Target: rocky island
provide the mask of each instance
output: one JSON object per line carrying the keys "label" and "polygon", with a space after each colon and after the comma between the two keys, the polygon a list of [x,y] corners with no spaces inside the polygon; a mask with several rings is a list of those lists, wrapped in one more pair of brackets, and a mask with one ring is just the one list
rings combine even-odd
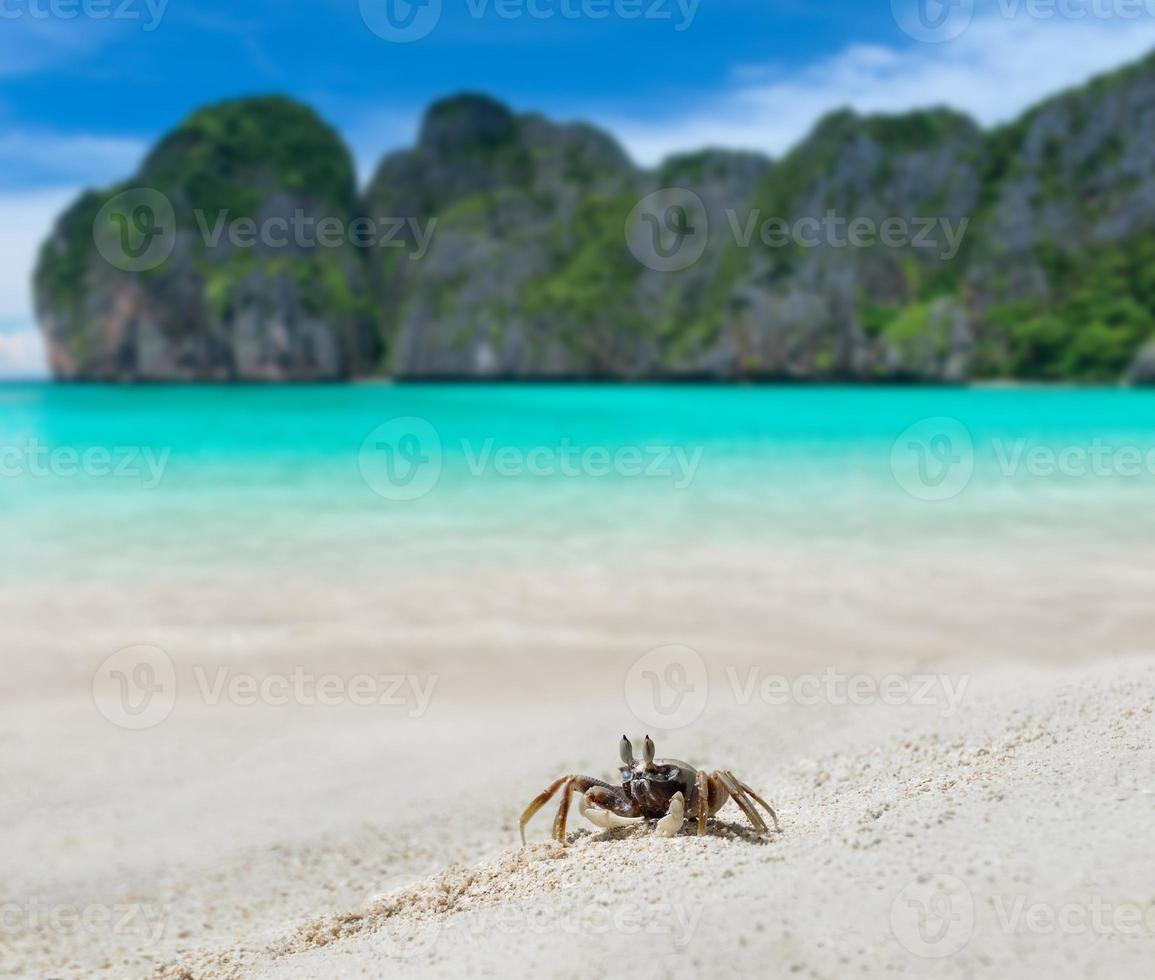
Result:
{"label": "rocky island", "polygon": [[[43,247],[35,276],[36,307],[56,378],[95,381],[290,381],[388,376],[403,379],[666,378],[956,382],[1003,378],[1091,382],[1155,378],[1155,56],[1037,106],[1009,125],[989,131],[945,108],[894,116],[828,115],[782,160],[716,149],[674,157],[654,169],[638,168],[608,133],[519,113],[484,95],[462,94],[434,104],[425,115],[416,147],[385,156],[363,190],[358,190],[351,155],[336,132],[309,108],[282,97],[241,99],[201,109],[164,138],[125,184],[85,194],[63,214]],[[148,266],[109,260],[107,244],[129,224],[109,203],[145,187],[173,206],[162,262]],[[691,262],[647,261],[636,246],[639,207],[664,193],[678,205],[677,245],[694,235]],[[248,242],[231,233],[246,219],[252,229],[295,225],[341,230],[329,241],[257,234]]]}

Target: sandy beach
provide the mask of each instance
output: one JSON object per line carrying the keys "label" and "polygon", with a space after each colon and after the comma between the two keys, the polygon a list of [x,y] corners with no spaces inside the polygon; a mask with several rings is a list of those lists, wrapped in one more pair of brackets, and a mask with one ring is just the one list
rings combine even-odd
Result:
{"label": "sandy beach", "polygon": [[[911,412],[900,397],[871,431],[839,448],[706,444],[718,458],[692,485],[467,479],[454,469],[424,503],[383,501],[359,477],[353,455],[376,404],[314,424],[327,440],[312,451],[262,448],[272,412],[250,433],[248,401],[218,423],[236,434],[212,455],[192,436],[157,489],[27,479],[1,519],[13,557],[0,572],[0,853],[0,973],[30,980],[395,977],[544,977],[853,976],[1145,979],[1155,947],[1155,747],[1151,519],[1141,483],[1019,480],[980,467],[968,492],[941,506],[904,492],[889,469],[890,443]],[[782,831],[760,839],[731,802],[700,837],[657,838],[651,826],[604,832],[571,813],[568,847],[550,841],[552,807],[537,815],[522,848],[517,817],[560,774],[614,780],[622,733],[703,769],[731,769],[776,807]],[[160,420],[177,396],[157,394]]]}
{"label": "sandy beach", "polygon": [[315,3],[136,0],[0,0],[0,457],[0,980],[1155,980],[1155,0],[720,0],[347,0]]}
{"label": "sandy beach", "polygon": [[622,702],[557,700],[489,707],[434,700],[421,719],[346,706],[314,710],[180,704],[144,749],[140,734],[92,724],[91,707],[67,701],[5,711],[5,740],[25,762],[5,780],[6,891],[37,900],[6,904],[6,959],[14,976],[109,977],[579,976],[594,973],[648,977],[710,974],[833,977],[853,975],[1121,977],[1144,976],[1155,940],[1155,849],[1144,830],[1155,815],[1155,660],[1134,658],[1066,668],[1019,666],[928,674],[965,691],[958,702],[906,688],[903,703],[769,703],[729,704],[720,695],[693,726],[655,735],[660,753],[733,770],[767,795],[781,816],[782,833],[760,840],[731,803],[700,837],[657,838],[650,827],[601,832],[572,815],[568,848],[549,842],[550,811],[530,825],[530,846],[520,848],[515,823],[522,806],[559,773],[612,776]]}

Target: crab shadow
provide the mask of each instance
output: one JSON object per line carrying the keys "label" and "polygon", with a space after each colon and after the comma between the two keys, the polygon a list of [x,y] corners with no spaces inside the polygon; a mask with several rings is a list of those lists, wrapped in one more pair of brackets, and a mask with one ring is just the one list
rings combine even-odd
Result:
{"label": "crab shadow", "polygon": [[[677,834],[676,838],[712,838],[761,846],[770,845],[783,835],[779,832],[767,838],[749,826],[733,822],[711,819],[703,835],[698,834],[695,826],[690,822]],[[579,830],[567,836],[567,841],[572,844],[582,841],[594,844],[620,843],[654,836],[654,821],[641,826],[614,828],[601,831]]]}

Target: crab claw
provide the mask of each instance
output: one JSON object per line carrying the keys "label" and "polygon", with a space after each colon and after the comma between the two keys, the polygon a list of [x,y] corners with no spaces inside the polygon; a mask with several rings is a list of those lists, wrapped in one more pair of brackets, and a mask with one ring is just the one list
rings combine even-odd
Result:
{"label": "crab claw", "polygon": [[643,817],[624,817],[611,811],[592,806],[584,793],[576,794],[579,814],[594,825],[603,829],[609,829],[634,825],[643,821]]}
{"label": "crab claw", "polygon": [[658,821],[655,832],[658,836],[669,838],[677,836],[684,823],[685,815],[685,805],[683,793],[679,792],[672,797],[667,814]]}

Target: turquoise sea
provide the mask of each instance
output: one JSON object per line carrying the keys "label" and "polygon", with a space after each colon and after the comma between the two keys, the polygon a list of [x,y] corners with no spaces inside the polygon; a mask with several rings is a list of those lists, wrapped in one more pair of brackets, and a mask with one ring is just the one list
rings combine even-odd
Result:
{"label": "turquoise sea", "polygon": [[693,549],[701,541],[751,547],[787,540],[826,548],[933,539],[963,548],[977,540],[1055,534],[1121,535],[1130,542],[1155,526],[1150,506],[1155,486],[1155,393],[1128,390],[573,386],[83,387],[14,384],[0,387],[0,526],[5,542],[4,576],[157,575],[218,566],[396,566],[409,562],[461,564],[485,555],[491,560],[595,558],[604,545]]}

